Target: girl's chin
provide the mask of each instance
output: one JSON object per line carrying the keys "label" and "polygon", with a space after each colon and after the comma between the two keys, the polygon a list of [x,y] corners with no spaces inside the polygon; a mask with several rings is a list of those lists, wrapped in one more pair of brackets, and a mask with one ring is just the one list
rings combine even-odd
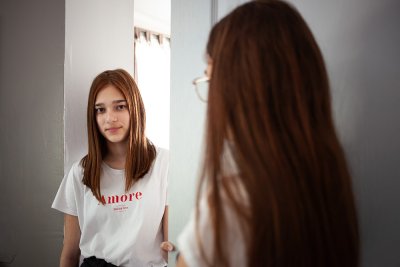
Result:
{"label": "girl's chin", "polygon": [[128,139],[127,137],[115,136],[108,136],[104,138],[110,143],[116,144],[117,143],[125,143],[129,140]]}

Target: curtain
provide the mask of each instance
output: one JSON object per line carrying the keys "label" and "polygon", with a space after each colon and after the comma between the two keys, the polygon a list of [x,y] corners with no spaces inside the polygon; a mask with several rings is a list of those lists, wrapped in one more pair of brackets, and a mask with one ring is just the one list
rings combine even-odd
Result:
{"label": "curtain", "polygon": [[140,31],[136,30],[135,37],[135,79],[137,83],[143,99],[146,111],[146,133],[148,138],[157,146],[169,149],[169,126],[170,104],[170,43],[169,38],[159,34],[155,34],[147,31]]}

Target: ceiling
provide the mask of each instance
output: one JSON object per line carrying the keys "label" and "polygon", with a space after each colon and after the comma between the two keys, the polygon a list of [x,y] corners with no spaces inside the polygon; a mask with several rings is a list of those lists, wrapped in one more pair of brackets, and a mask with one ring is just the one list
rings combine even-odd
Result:
{"label": "ceiling", "polygon": [[171,0],[134,0],[134,26],[138,27],[153,31],[170,35],[171,15]]}

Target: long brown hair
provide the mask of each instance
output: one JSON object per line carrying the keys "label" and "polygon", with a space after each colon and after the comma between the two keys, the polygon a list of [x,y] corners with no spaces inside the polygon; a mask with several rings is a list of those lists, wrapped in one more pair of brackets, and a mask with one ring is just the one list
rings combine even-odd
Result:
{"label": "long brown hair", "polygon": [[[212,259],[207,259],[209,266],[235,266],[228,261],[229,244],[224,243],[228,234],[225,230],[227,223],[223,210],[228,206],[233,207],[245,236],[247,266],[350,267],[359,266],[359,238],[358,225],[350,175],[343,151],[337,137],[332,116],[328,77],[321,52],[308,26],[294,7],[282,1],[265,0],[249,2],[238,7],[214,26],[210,34],[207,49],[213,65],[209,91],[204,169],[197,197],[197,219],[199,215],[199,200],[206,190],[214,236],[214,253]],[[233,156],[239,172],[237,179],[225,179],[221,159],[226,141],[233,142]],[[235,193],[240,185],[246,193],[245,203]]]}
{"label": "long brown hair", "polygon": [[127,101],[130,118],[130,124],[128,150],[125,166],[125,175],[126,179],[125,190],[128,191],[134,183],[145,175],[149,170],[156,155],[156,151],[154,145],[145,137],[145,126],[146,122],[144,105],[138,88],[134,80],[130,74],[124,70],[120,69],[108,70],[101,73],[93,80],[89,93],[87,111],[88,154],[81,160],[81,164],[84,168],[83,183],[90,188],[96,198],[103,203],[100,188],[100,182],[101,166],[103,159],[107,152],[106,141],[100,132],[97,126],[95,108],[95,102],[98,92],[106,86],[111,85],[121,91]]}

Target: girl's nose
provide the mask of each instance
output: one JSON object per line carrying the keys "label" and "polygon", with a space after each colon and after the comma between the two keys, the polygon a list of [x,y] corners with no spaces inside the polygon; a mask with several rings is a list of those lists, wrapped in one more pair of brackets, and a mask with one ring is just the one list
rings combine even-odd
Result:
{"label": "girl's nose", "polygon": [[109,122],[113,122],[117,121],[117,116],[112,112],[108,112],[106,116],[106,121]]}

